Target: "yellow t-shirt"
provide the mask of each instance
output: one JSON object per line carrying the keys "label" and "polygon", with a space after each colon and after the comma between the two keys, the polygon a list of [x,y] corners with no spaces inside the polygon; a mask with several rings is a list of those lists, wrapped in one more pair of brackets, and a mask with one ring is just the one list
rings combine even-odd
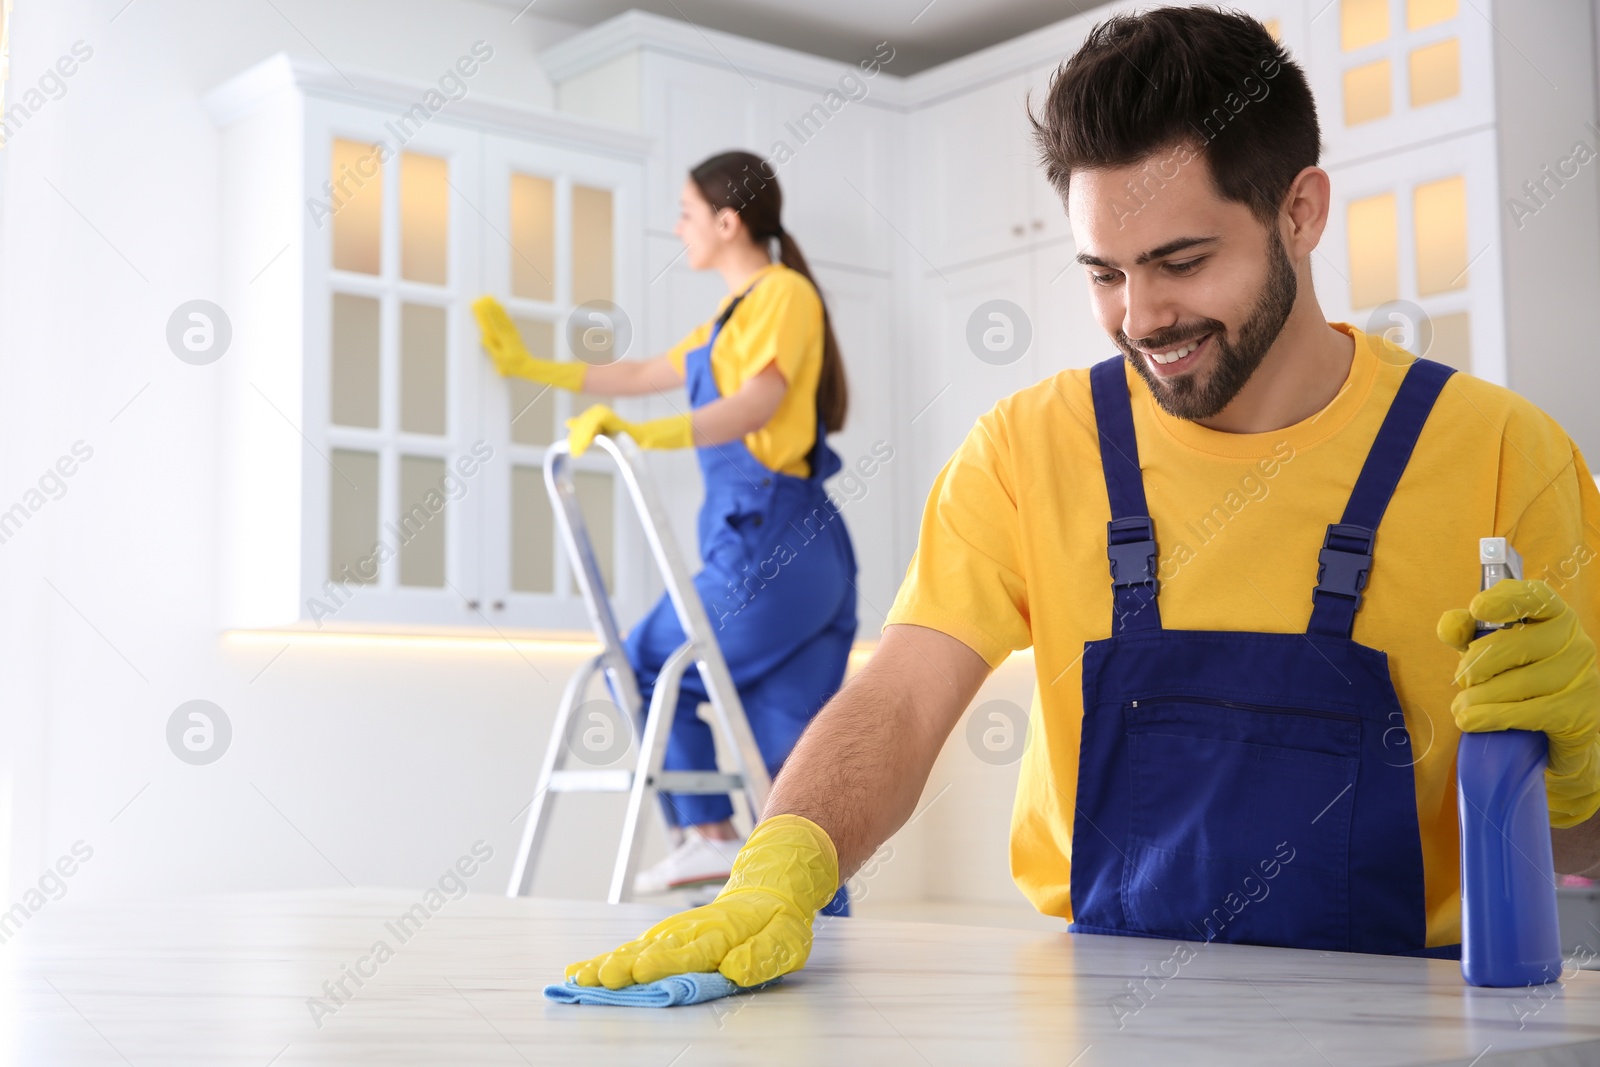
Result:
{"label": "yellow t-shirt", "polygon": [[[1042,912],[1071,919],[1070,856],[1081,722],[1084,643],[1111,635],[1112,595],[1105,545],[1109,510],[1087,370],[1068,370],[1018,392],[981,417],[935,481],[926,503],[917,550],[886,622],[922,625],[956,637],[996,667],[1015,649],[1035,648],[1036,688],[1011,825],[1011,870],[1020,889]],[[1378,531],[1369,583],[1354,627],[1353,640],[1384,651],[1413,743],[1416,804],[1422,840],[1429,947],[1460,941],[1459,852],[1454,772],[1458,733],[1449,709],[1458,654],[1436,638],[1436,623],[1446,609],[1466,606],[1479,587],[1478,538],[1506,535],[1524,557],[1524,577],[1545,579],[1576,609],[1588,633],[1600,637],[1600,595],[1585,534],[1600,531],[1600,494],[1576,446],[1553,419],[1505,388],[1459,373],[1445,385]],[[1337,522],[1412,354],[1346,324],[1330,324],[1356,341],[1346,384],[1321,412],[1281,431],[1229,434],[1166,415],[1132,367],[1126,369],[1143,478],[1157,538],[1162,624],[1175,629],[1304,632],[1309,621],[1320,550],[1328,524]]]}
{"label": "yellow t-shirt", "polygon": [[[814,444],[817,420],[816,393],[821,371],[824,343],[822,302],[811,282],[803,275],[776,261],[756,271],[745,286],[754,285],[720,332],[710,362],[720,395],[729,396],[774,361],[789,386],[774,416],[763,427],[745,436],[744,442],[755,458],[770,469],[804,478],[809,475],[808,456]],[[734,297],[730,294],[719,303],[717,315],[688,334],[667,353],[680,376],[685,376],[686,353],[706,343],[713,323]]]}

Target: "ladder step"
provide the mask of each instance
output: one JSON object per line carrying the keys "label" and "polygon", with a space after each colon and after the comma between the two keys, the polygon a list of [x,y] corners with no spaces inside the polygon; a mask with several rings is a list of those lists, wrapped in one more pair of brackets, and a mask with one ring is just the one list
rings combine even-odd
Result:
{"label": "ladder step", "polygon": [[663,771],[651,779],[650,784],[656,789],[667,792],[685,794],[716,794],[741,791],[743,787],[743,777],[736,773],[681,771]]}
{"label": "ladder step", "polygon": [[634,772],[627,769],[559,770],[552,772],[548,788],[548,792],[628,792],[632,788]]}

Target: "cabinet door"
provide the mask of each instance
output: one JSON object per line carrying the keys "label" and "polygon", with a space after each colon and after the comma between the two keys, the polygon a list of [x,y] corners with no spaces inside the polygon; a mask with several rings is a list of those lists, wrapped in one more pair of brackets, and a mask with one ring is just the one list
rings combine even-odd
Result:
{"label": "cabinet door", "polygon": [[912,151],[920,162],[916,184],[922,196],[918,245],[927,259],[940,268],[1023,247],[1028,237],[1030,172],[1032,153],[1024,107],[1028,75],[1019,73],[924,108],[912,115]]}
{"label": "cabinet door", "polygon": [[649,87],[643,100],[644,129],[658,138],[647,165],[647,227],[669,234],[678,220],[680,192],[690,169],[713,154],[741,148],[762,155],[769,146],[758,145],[757,122],[761,83],[730,68],[717,68],[652,52],[645,54],[642,84]]}
{"label": "cabinet door", "polygon": [[1038,368],[1040,378],[1052,376],[1064,370],[1088,367],[1118,353],[1116,346],[1093,316],[1085,267],[1075,262],[1076,246],[1070,239],[1039,245],[1033,251],[1032,277]]}
{"label": "cabinet door", "polygon": [[[729,293],[725,281],[716,270],[693,271],[687,265],[683,244],[675,237],[650,233],[646,239],[646,303],[648,314],[647,345],[640,357],[654,359],[716,313],[719,301]],[[698,570],[697,516],[705,491],[697,457],[692,449],[652,452],[647,456],[679,549],[691,571]],[[687,392],[679,388],[658,396],[644,398],[645,418],[663,417],[689,410]],[[652,601],[664,587],[653,567],[646,576],[647,601]]]}
{"label": "cabinet door", "polygon": [[[1064,201],[1046,178],[1044,165],[1036,161],[1038,156],[1028,127],[1028,237],[1030,241],[1041,242],[1070,239],[1071,233]],[[1027,75],[1029,90],[1029,105],[1037,115],[1043,113],[1051,77],[1057,68],[1056,61],[1031,69]]]}
{"label": "cabinet door", "polygon": [[871,640],[879,630],[903,575],[906,561],[898,554],[897,486],[911,458],[911,449],[897,431],[894,308],[890,279],[825,266],[815,271],[841,352],[850,391],[850,408],[844,429],[828,438],[831,446],[840,457],[844,468],[828,484],[851,533],[858,564],[858,637]]}
{"label": "cabinet door", "polygon": [[[500,297],[532,355],[548,359],[602,362],[641,355],[644,300],[638,264],[642,263],[641,178],[636,165],[518,139],[485,134],[481,212],[486,228],[483,290]],[[496,454],[482,485],[484,609],[491,622],[519,627],[582,630],[588,623],[543,481],[545,446],[565,436],[565,420],[603,398],[551,389],[517,378],[501,378],[480,351],[474,365],[480,384],[482,433]],[[630,500],[609,456],[597,450],[570,462],[600,566],[620,615],[638,612],[642,599],[644,559]],[[638,409],[625,401],[608,401],[628,418]]]}
{"label": "cabinet door", "polygon": [[[306,181],[303,434],[305,439],[302,598],[306,618],[461,625],[472,620],[468,604],[480,597],[476,558],[476,488],[483,480],[462,473],[474,467],[476,334],[468,305],[479,290],[479,224],[474,205],[479,179],[480,134],[438,121],[414,129],[385,111],[315,101],[306,107]],[[289,412],[299,405],[262,393],[267,400]]]}
{"label": "cabinet door", "polygon": [[994,261],[923,278],[921,301],[925,310],[906,371],[909,459],[906,469],[911,514],[919,516],[932,480],[966,436],[976,420],[1002,398],[1038,380],[1037,310],[1034,305],[1030,255],[1023,251]]}
{"label": "cabinet door", "polygon": [[[888,272],[892,268],[889,220],[901,212],[890,181],[891,121],[896,118],[861,99],[851,100],[836,87],[816,89],[764,82],[757,142],[750,148],[767,159],[782,189],[784,225],[796,238],[808,260]],[[854,95],[871,94],[872,80],[858,78],[850,84]]]}

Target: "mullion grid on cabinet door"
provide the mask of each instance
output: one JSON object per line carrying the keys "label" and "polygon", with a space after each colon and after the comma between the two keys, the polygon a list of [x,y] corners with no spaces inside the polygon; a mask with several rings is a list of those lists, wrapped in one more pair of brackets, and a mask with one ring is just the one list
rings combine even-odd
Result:
{"label": "mullion grid on cabinet door", "polygon": [[[488,206],[496,217],[505,211],[507,246],[498,253],[509,268],[501,299],[531,354],[538,358],[560,359],[558,335],[561,318],[561,261],[557,233],[561,224],[561,179],[557,168],[542,159],[535,163],[513,156],[501,156],[505,180],[493,183],[500,202]],[[548,547],[550,575],[549,589],[518,589],[516,564],[519,534],[528,534],[516,526],[518,469],[523,470],[522,482],[535,477],[541,505],[544,498],[542,476],[549,428],[536,423],[552,407],[551,425],[559,426],[560,390],[510,377],[498,388],[490,388],[496,405],[505,408],[490,424],[504,427],[503,443],[505,462],[495,481],[498,513],[493,520],[502,527],[486,542],[496,545],[503,556],[493,562],[498,577],[491,598],[510,604],[527,597],[552,604],[559,596],[561,555],[558,538],[552,537]],[[513,209],[518,179],[549,184],[549,220],[548,299],[518,294],[516,276],[519,271],[544,275],[537,260],[545,259],[540,250],[525,243],[540,232],[536,223],[526,232],[519,231]],[[502,275],[488,268],[486,260],[485,276],[493,285]],[[525,212],[535,205],[531,190],[520,207]],[[532,439],[518,440],[531,426],[537,435]],[[485,184],[490,184],[486,147]]]}
{"label": "mullion grid on cabinet door", "polygon": [[[462,430],[458,372],[454,370],[455,318],[462,289],[459,214],[447,206],[443,285],[402,278],[404,190],[401,175],[406,152],[396,152],[382,166],[378,274],[331,269],[325,298],[332,302],[343,296],[377,301],[377,426],[361,427],[339,425],[328,411],[327,436],[332,449],[357,451],[377,456],[376,543],[384,543],[394,554],[378,564],[376,580],[367,588],[391,596],[405,589],[425,594],[444,590],[459,582],[461,525],[444,495],[447,505],[426,524],[444,541],[442,567],[445,585],[402,586],[402,560],[411,538],[403,520],[403,473],[408,460],[432,461],[448,472]],[[442,328],[426,339],[445,347],[436,357],[443,361],[443,424],[438,433],[408,431],[405,426],[403,392],[406,387],[404,351],[408,314],[425,313],[413,323],[424,322],[426,308],[442,313]],[[418,154],[442,159],[449,168],[460,155],[444,147],[437,149],[412,149]],[[336,351],[330,360],[330,367],[340,357]]]}
{"label": "mullion grid on cabinet door", "polygon": [[[569,321],[573,309],[571,301],[572,233],[571,221],[572,199],[572,181],[570,173],[563,168],[555,175],[554,246],[554,304],[562,312],[556,320],[555,345],[560,358],[574,359],[563,324]],[[561,547],[561,539],[558,531],[551,544],[556,556],[553,574],[553,590],[555,597],[574,598],[580,596],[570,562]],[[555,433],[559,437],[565,426],[565,419],[577,415],[576,394],[562,390],[557,397]],[[592,461],[569,457],[569,468],[574,476]],[[552,516],[558,530],[560,518]],[[542,463],[544,450],[540,449]]]}

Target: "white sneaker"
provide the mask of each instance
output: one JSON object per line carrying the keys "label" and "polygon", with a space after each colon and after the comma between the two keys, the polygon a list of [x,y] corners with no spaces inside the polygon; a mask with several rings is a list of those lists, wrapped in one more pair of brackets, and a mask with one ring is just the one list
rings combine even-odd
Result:
{"label": "white sneaker", "polygon": [[690,829],[683,842],[659,862],[635,875],[633,891],[637,894],[659,893],[688,886],[725,881],[729,878],[733,860],[744,843],[743,837],[728,841],[712,840]]}

